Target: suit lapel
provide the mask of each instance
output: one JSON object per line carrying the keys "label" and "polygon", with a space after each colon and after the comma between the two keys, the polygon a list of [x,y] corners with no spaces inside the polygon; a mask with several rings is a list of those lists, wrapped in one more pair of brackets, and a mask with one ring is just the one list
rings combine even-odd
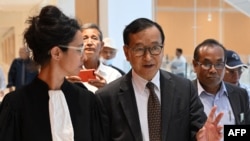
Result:
{"label": "suit lapel", "polygon": [[[125,76],[125,80],[121,85],[121,91],[119,94],[119,100],[120,102],[131,130],[136,140],[141,141],[142,141],[141,127],[140,126],[138,111],[136,103],[135,96],[131,80],[132,75],[131,71]],[[162,112],[161,110],[162,116],[162,140],[166,140],[168,130],[168,126],[170,121],[170,118],[172,107],[173,102],[174,94],[175,83],[171,80],[171,78],[169,74],[162,71],[160,71],[160,78],[161,98],[161,104]]]}
{"label": "suit lapel", "polygon": [[142,136],[140,124],[139,119],[138,111],[136,103],[135,95],[133,89],[131,78],[132,78],[132,73],[131,71],[124,77],[125,81],[123,81],[120,88],[121,88],[121,90],[119,94],[119,100],[121,104],[121,106],[123,110],[129,125],[129,126],[136,141],[142,141]]}
{"label": "suit lapel", "polygon": [[240,124],[240,122],[239,115],[235,114],[239,112],[237,111],[240,111],[239,107],[237,102],[239,101],[235,99],[240,99],[236,96],[238,95],[233,93],[237,93],[233,91],[235,90],[233,89],[226,83],[225,84],[228,94],[229,99],[231,106],[232,109],[235,117],[235,120],[236,124]]}
{"label": "suit lapel", "polygon": [[161,97],[162,121],[162,140],[166,140],[167,135],[168,131],[168,126],[170,121],[170,117],[172,108],[174,93],[175,84],[171,79],[170,75],[169,74],[162,71],[160,71],[160,83],[161,93]]}

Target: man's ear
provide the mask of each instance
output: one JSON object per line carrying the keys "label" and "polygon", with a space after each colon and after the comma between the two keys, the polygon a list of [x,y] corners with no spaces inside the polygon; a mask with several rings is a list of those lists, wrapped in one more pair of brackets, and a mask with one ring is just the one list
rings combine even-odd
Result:
{"label": "man's ear", "polygon": [[129,55],[128,50],[129,52],[129,47],[126,45],[124,45],[123,48],[124,54],[126,58],[127,61],[129,61]]}
{"label": "man's ear", "polygon": [[198,65],[196,64],[198,63],[194,60],[192,60],[193,67],[194,66]]}
{"label": "man's ear", "polygon": [[101,43],[102,49],[104,45],[104,42],[102,40]]}
{"label": "man's ear", "polygon": [[198,64],[197,63],[195,60],[192,61],[193,67],[194,72],[196,72],[196,68]]}

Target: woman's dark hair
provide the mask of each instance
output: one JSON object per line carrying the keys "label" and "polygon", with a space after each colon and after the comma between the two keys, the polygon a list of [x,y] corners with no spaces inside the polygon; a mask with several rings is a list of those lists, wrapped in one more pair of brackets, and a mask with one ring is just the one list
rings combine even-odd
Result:
{"label": "woman's dark hair", "polygon": [[135,34],[141,31],[150,27],[151,27],[155,26],[160,32],[162,40],[162,44],[164,44],[165,36],[163,31],[160,25],[157,23],[146,18],[139,18],[133,21],[128,25],[126,27],[123,32],[123,40],[125,45],[128,45],[130,41],[129,36],[129,34]]}
{"label": "woman's dark hair", "polygon": [[[33,58],[35,62],[41,65],[45,64],[50,58],[51,57],[49,53],[52,47],[59,45],[68,45],[73,39],[77,31],[80,30],[80,26],[77,20],[72,18],[67,17],[60,9],[55,6],[51,5],[49,5],[42,8],[40,14],[37,16],[31,17],[25,22],[29,24],[29,27],[25,30],[24,35],[24,43],[30,48],[33,53]],[[67,50],[67,48],[62,48],[63,52]]]}
{"label": "woman's dark hair", "polygon": [[226,55],[226,51],[225,47],[216,40],[214,39],[207,39],[205,40],[198,45],[197,46],[194,51],[194,55],[193,57],[195,61],[199,61],[200,57],[199,53],[200,49],[201,48],[205,46],[209,46],[212,47],[217,46],[222,48],[224,52],[224,58],[225,62],[227,58]]}

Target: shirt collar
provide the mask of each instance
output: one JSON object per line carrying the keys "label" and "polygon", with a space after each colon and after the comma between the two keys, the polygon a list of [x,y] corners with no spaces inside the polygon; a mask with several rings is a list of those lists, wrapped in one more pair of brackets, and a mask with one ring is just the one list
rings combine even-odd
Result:
{"label": "shirt collar", "polygon": [[[106,72],[102,70],[105,70],[104,66],[105,67],[103,63],[101,62],[99,62],[99,65],[95,71],[95,73],[102,75],[104,75],[105,77],[106,73]],[[81,68],[86,69],[84,65],[81,66],[83,67]]]}
{"label": "shirt collar", "polygon": [[[220,95],[218,96],[224,95],[222,94],[226,94],[227,97],[228,95],[228,93],[225,86],[224,82],[222,80],[221,85],[221,86],[218,92],[216,93]],[[209,93],[204,90],[204,89],[201,85],[198,79],[197,78],[197,83],[198,93],[199,97],[203,92],[207,93]]]}
{"label": "shirt collar", "polygon": [[99,62],[99,65],[96,71],[97,73],[102,75],[105,76],[107,72],[106,72],[102,70],[107,70],[103,67],[105,67],[103,63],[101,62]]}
{"label": "shirt collar", "polygon": [[[149,81],[146,80],[141,77],[137,74],[136,73],[133,69],[132,72],[132,81],[133,81],[138,84],[140,85],[138,86],[144,86],[139,90],[144,91],[146,89],[146,85]],[[160,75],[158,70],[156,74],[151,81],[156,87],[159,91],[160,89]]]}

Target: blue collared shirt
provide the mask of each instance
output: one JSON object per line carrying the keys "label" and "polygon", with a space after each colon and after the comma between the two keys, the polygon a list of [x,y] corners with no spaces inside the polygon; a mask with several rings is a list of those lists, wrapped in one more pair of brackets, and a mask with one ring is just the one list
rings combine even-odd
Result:
{"label": "blue collared shirt", "polygon": [[216,115],[217,115],[221,112],[225,113],[224,114],[220,122],[221,125],[230,125],[235,124],[235,119],[230,102],[228,98],[228,93],[226,89],[225,84],[222,82],[219,90],[215,95],[207,92],[203,89],[200,83],[200,82],[197,83],[198,87],[198,93],[201,100],[204,106],[204,110],[207,116],[208,116],[210,112],[212,107],[216,105],[217,106]]}

